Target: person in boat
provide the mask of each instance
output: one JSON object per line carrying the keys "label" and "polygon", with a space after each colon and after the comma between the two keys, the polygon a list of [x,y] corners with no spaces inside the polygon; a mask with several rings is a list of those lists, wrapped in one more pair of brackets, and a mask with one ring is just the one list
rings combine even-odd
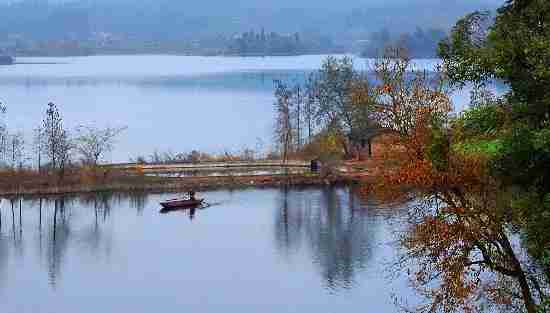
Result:
{"label": "person in boat", "polygon": [[194,191],[190,191],[192,192],[189,192],[189,200],[194,201],[196,201],[196,196],[195,198],[196,193]]}

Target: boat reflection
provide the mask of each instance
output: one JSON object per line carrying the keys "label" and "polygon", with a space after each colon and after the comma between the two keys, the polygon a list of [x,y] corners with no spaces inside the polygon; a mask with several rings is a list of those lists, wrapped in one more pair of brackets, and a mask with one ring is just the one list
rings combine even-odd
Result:
{"label": "boat reflection", "polygon": [[187,213],[191,221],[192,220],[195,218],[195,213],[196,215],[197,208],[193,207],[192,208],[188,208],[182,207],[184,208],[164,208],[159,211],[161,214],[180,213]]}

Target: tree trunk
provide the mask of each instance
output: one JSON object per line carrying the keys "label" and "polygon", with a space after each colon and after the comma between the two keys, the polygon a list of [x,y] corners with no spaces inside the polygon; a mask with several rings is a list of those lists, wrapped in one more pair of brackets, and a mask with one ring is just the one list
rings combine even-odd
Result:
{"label": "tree trunk", "polygon": [[372,158],[372,141],[370,137],[368,140],[368,154],[369,158]]}
{"label": "tree trunk", "polygon": [[537,307],[533,299],[531,291],[529,285],[525,276],[523,272],[521,270],[521,273],[518,279],[520,285],[525,307],[528,313],[536,313],[537,311]]}
{"label": "tree trunk", "polygon": [[58,207],[58,200],[54,200],[54,215],[53,232],[53,242],[55,248],[56,234],[57,221]]}
{"label": "tree trunk", "polygon": [[516,278],[520,286],[521,291],[524,304],[525,308],[528,313],[537,313],[537,308],[530,287],[524,272],[519,261],[516,256],[510,243],[507,237],[503,234],[503,239],[499,240],[512,263],[513,268],[517,274]]}
{"label": "tree trunk", "polygon": [[342,146],[344,151],[345,157],[345,159],[349,159],[351,154],[350,152],[351,152],[349,147],[348,144],[347,144],[345,139],[343,139],[342,142]]}

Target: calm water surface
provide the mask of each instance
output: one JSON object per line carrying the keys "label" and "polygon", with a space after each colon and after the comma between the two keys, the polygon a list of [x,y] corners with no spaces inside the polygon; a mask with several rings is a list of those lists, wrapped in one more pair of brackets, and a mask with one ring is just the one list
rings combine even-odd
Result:
{"label": "calm water surface", "polygon": [[315,189],[222,191],[205,193],[206,199],[219,204],[204,210],[175,212],[160,215],[158,201],[175,196],[171,194],[155,195],[136,194],[120,195],[105,194],[43,200],[29,199],[23,200],[19,215],[19,200],[14,202],[13,217],[10,202],[4,199],[1,206],[2,227],[0,234],[0,300],[3,312],[324,312],[396,312],[391,295],[396,293],[412,302],[416,299],[403,278],[390,279],[387,270],[389,262],[395,261],[397,250],[391,243],[394,238],[393,230],[402,225],[402,212],[377,208],[374,204],[362,203],[348,188],[327,188]]}
{"label": "calm water surface", "polygon": [[[303,80],[307,72],[318,69],[326,55],[254,58],[222,57],[153,56],[104,56],[61,58],[19,58],[18,62],[56,62],[60,64],[19,64],[12,66],[0,66],[0,100],[8,105],[8,124],[11,129],[25,131],[29,143],[32,129],[40,125],[48,102],[55,102],[60,107],[67,127],[73,128],[83,124],[96,124],[100,126],[128,126],[128,130],[122,135],[114,152],[108,157],[108,161],[124,162],[139,155],[149,156],[155,151],[185,152],[194,149],[221,154],[226,149],[233,152],[246,148],[267,150],[273,138],[273,79],[280,79],[290,82]],[[436,60],[417,60],[418,68],[432,68]],[[456,95],[457,106],[462,107],[468,96],[468,91]],[[360,69],[369,69],[368,60],[356,58],[355,65]]]}

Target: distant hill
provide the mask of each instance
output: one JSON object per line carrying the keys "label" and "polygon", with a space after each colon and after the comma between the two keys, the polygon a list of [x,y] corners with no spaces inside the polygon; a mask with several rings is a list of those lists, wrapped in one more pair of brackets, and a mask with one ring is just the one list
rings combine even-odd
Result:
{"label": "distant hill", "polygon": [[183,0],[78,0],[74,1],[56,0],[0,0],[0,43],[8,38],[20,38],[41,40],[58,39],[85,40],[98,33],[119,34],[127,38],[143,40],[215,40],[221,36],[226,38],[255,29],[266,28],[282,34],[300,34],[304,39],[313,38],[317,42],[324,40],[334,40],[339,45],[349,46],[355,41],[367,38],[372,32],[385,28],[396,34],[407,32],[418,27],[448,30],[458,18],[474,10],[493,9],[502,4],[503,0],[342,0],[280,0],[276,1],[254,0],[203,0],[199,1]]}

